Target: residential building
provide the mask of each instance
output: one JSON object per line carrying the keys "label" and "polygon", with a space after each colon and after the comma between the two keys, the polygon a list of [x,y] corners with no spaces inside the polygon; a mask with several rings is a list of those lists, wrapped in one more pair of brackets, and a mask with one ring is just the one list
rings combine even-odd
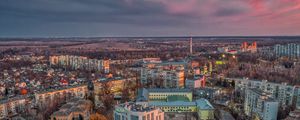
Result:
{"label": "residential building", "polygon": [[61,55],[59,56],[50,56],[50,65],[58,66],[67,69],[67,68],[69,69],[78,70],[76,69],[84,70],[88,70],[101,71],[105,73],[109,73],[109,64],[110,64],[109,60],[102,60],[94,59],[90,59],[86,57],[80,56],[65,55]]}
{"label": "residential building", "polygon": [[198,117],[202,120],[210,120],[214,119],[214,108],[209,102],[209,101],[203,98],[197,99],[198,100],[193,100],[193,94],[191,90],[187,89],[142,89],[137,100],[139,102],[146,103],[150,106],[158,107],[159,108],[166,113],[179,113],[184,112],[193,113],[197,113]]}
{"label": "residential building", "polygon": [[148,63],[144,63],[142,68],[141,69],[141,84],[142,84],[149,87],[154,87],[173,88],[184,88],[185,80],[184,78],[185,74],[185,69],[186,63],[184,62],[146,62]]}
{"label": "residential building", "polygon": [[143,96],[146,100],[153,101],[170,101],[172,98],[173,97],[183,98],[187,100],[185,101],[192,101],[193,95],[192,91],[189,89],[169,89],[157,88],[153,88],[151,89],[143,89],[143,93],[142,98]]}
{"label": "residential building", "polygon": [[256,88],[263,91],[263,92],[270,93],[272,97],[273,98],[279,102],[280,106],[284,107],[289,106],[291,106],[293,103],[293,98],[295,95],[296,88],[297,87],[288,85],[285,83],[280,83],[282,84],[268,82],[267,80],[261,80],[263,81],[255,80],[250,80],[243,78],[244,79],[232,78],[227,78],[230,80],[234,80],[235,82],[235,91],[241,93],[241,96],[245,95],[246,89],[251,88]]}
{"label": "residential building", "polygon": [[59,100],[66,100],[71,99],[76,97],[83,98],[87,96],[88,88],[87,90],[87,85],[79,85],[81,86],[64,87],[66,88],[53,89],[42,91],[36,92],[35,95],[35,101],[37,105],[45,104],[49,104],[50,101],[61,99]]}
{"label": "residential building", "polygon": [[199,88],[203,87],[201,88],[205,87],[205,83],[206,81],[205,76],[196,76],[192,79],[186,79],[185,82],[185,88],[194,89]]}
{"label": "residential building", "polygon": [[164,120],[164,112],[160,110],[161,109],[155,107],[149,106],[146,104],[141,104],[132,102],[128,102],[126,103],[117,105],[115,108],[114,113],[114,120]]}
{"label": "residential building", "polygon": [[277,57],[283,57],[283,56],[291,58],[299,58],[300,56],[300,44],[290,43],[289,44],[285,44],[285,45],[278,44],[274,46],[274,53],[275,53]]}
{"label": "residential building", "polygon": [[279,104],[276,100],[272,98],[270,94],[263,92],[263,91],[256,88],[250,88],[246,90],[246,93],[244,105],[245,114],[251,118],[259,117],[262,120],[277,120],[277,116]]}
{"label": "residential building", "polygon": [[[136,78],[128,78],[124,79],[126,78],[115,77],[115,78],[104,79],[98,80],[99,81],[93,83],[94,87],[94,93],[100,93],[102,90],[102,86],[105,82],[107,85],[111,90],[115,96],[115,97],[119,95],[120,95],[121,92],[128,84],[125,83],[131,82],[130,81],[134,83],[136,80]],[[99,94],[95,94],[95,105],[98,106],[102,103],[101,102],[99,99],[100,98]]]}
{"label": "residential building", "polygon": [[93,108],[92,103],[91,101],[82,99],[80,98],[74,98],[70,100],[57,111],[52,114],[51,116],[51,120],[90,120],[90,115],[92,111]]}
{"label": "residential building", "polygon": [[0,119],[7,119],[15,116],[22,112],[24,112],[26,103],[26,98],[23,96],[16,96],[18,97],[9,98],[5,98],[0,101]]}

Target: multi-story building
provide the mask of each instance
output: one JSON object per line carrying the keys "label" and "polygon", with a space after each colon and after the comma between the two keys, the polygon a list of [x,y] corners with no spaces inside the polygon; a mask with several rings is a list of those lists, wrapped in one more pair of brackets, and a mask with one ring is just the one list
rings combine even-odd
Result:
{"label": "multi-story building", "polygon": [[186,79],[185,82],[185,88],[193,89],[197,88],[201,88],[202,86],[202,88],[205,87],[205,83],[206,81],[205,76],[196,76],[192,79]]}
{"label": "multi-story building", "polygon": [[231,80],[234,80],[235,82],[235,91],[237,91],[241,93],[242,94],[241,96],[245,95],[246,91],[246,89],[251,88],[256,88],[263,91],[267,93],[270,93],[272,97],[273,98],[279,102],[279,103],[282,107],[289,106],[293,104],[293,97],[297,95],[295,95],[296,88],[295,86],[291,86],[284,83],[281,84],[268,82],[267,80],[258,81],[258,80],[239,79],[228,78]]}
{"label": "multi-story building", "polygon": [[70,100],[69,99],[68,103],[63,105],[59,110],[55,112],[50,116],[51,120],[90,120],[90,115],[92,111],[93,108],[92,103],[91,101],[82,99],[80,98],[74,98]]}
{"label": "multi-story building", "polygon": [[179,97],[187,99],[185,100],[188,101],[192,101],[193,95],[192,91],[188,89],[164,89],[158,88],[154,88],[152,89],[143,89],[143,92],[141,96],[150,101],[158,101],[156,100],[163,101],[168,101],[173,98],[171,97],[175,97],[179,98]]}
{"label": "multi-story building", "polygon": [[300,87],[297,87],[296,92],[296,109],[299,109],[300,111]]}
{"label": "multi-story building", "polygon": [[114,113],[114,120],[164,120],[164,112],[162,111],[158,108],[150,106],[147,106],[147,104],[140,104],[131,102],[127,102],[127,103],[117,105],[115,108]]}
{"label": "multi-story building", "polygon": [[251,118],[259,117],[262,120],[277,120],[277,116],[279,104],[276,100],[272,98],[270,94],[263,92],[263,91],[256,88],[252,88],[245,90],[247,91],[245,97],[244,108],[246,116],[247,114]]}
{"label": "multi-story building", "polygon": [[193,100],[193,94],[191,90],[187,89],[142,89],[142,92],[139,92],[139,97],[137,101],[144,103],[146,103],[150,106],[158,107],[159,108],[166,113],[178,113],[182,112],[193,113],[197,113],[200,120],[210,120],[214,119],[214,108],[209,102],[209,101],[203,98],[197,99],[198,100]]}
{"label": "multi-story building", "polygon": [[141,71],[141,84],[150,87],[154,87],[173,88],[184,88],[184,80],[186,63],[184,62],[147,62],[149,63],[144,63],[142,68]]}
{"label": "multi-story building", "polygon": [[277,57],[281,57],[284,56],[292,58],[299,58],[300,56],[300,44],[290,43],[291,44],[282,45],[278,44],[274,46],[274,53],[275,53]]}
{"label": "multi-story building", "polygon": [[109,64],[110,64],[109,60],[102,60],[94,59],[90,59],[86,57],[80,56],[65,55],[62,55],[58,56],[50,56],[50,65],[55,65],[60,67],[67,68],[75,70],[79,69],[83,70],[87,70],[102,71],[106,73],[109,73]]}
{"label": "multi-story building", "polygon": [[87,96],[88,88],[87,90],[87,85],[81,85],[79,86],[75,86],[63,88],[58,89],[54,89],[42,91],[35,93],[35,101],[37,105],[45,104],[49,104],[50,101],[57,100],[66,100],[71,99],[76,97],[83,98]]}
{"label": "multi-story building", "polygon": [[26,98],[21,96],[17,96],[19,97],[9,98],[7,98],[3,100],[0,101],[0,119],[5,119],[10,118],[17,115],[18,114],[22,112],[24,112],[26,103]]}
{"label": "multi-story building", "polygon": [[249,45],[248,42],[243,42],[241,45],[241,51],[244,52],[257,52],[257,43],[254,41],[253,43]]}
{"label": "multi-story building", "polygon": [[[102,86],[105,82],[109,88],[113,93],[114,95],[115,93],[115,97],[116,97],[122,93],[122,90],[127,86],[125,85],[129,85],[128,82],[133,82],[133,84],[136,80],[136,78],[112,78],[108,79],[104,79],[100,81],[96,82],[93,83],[94,87],[94,93],[100,93],[102,90]],[[98,106],[100,105],[101,101],[99,101],[100,96],[98,95],[100,94],[95,94],[95,105]]]}

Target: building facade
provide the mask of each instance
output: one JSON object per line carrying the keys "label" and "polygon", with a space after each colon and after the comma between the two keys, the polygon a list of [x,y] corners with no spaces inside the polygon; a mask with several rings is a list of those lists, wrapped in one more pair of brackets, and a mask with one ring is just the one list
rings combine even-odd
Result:
{"label": "building facade", "polygon": [[71,99],[76,97],[80,98],[84,98],[86,97],[88,92],[87,85],[83,85],[79,86],[69,87],[59,89],[55,89],[47,90],[35,93],[35,99],[36,105],[50,104],[49,103],[50,101],[57,100],[62,100],[67,101],[65,100]]}
{"label": "building facade", "polygon": [[209,101],[203,98],[197,99],[198,100],[193,100],[193,94],[191,90],[187,89],[143,89],[138,96],[141,98],[136,101],[146,103],[150,106],[156,107],[159,108],[166,113],[179,113],[183,112],[192,113],[197,113],[200,120],[213,120],[214,118],[214,108],[209,102]]}
{"label": "building facade", "polygon": [[241,96],[244,96],[246,92],[246,89],[252,88],[256,88],[263,91],[264,92],[271,94],[272,98],[273,98],[279,102],[280,106],[284,107],[289,106],[291,106],[293,103],[293,97],[296,96],[295,91],[297,91],[296,87],[294,86],[287,85],[286,83],[282,83],[282,84],[268,82],[267,80],[258,81],[258,80],[239,79],[229,79],[235,81],[235,91],[237,91],[241,93]]}
{"label": "building facade", "polygon": [[93,108],[92,103],[91,101],[82,99],[80,98],[73,98],[66,103],[68,104],[64,104],[59,110],[55,112],[50,116],[51,120],[90,120],[90,116]]}
{"label": "building facade", "polygon": [[19,97],[9,98],[5,99],[0,101],[0,119],[7,119],[17,115],[20,113],[24,112],[26,103],[26,99],[25,97],[17,96]]}
{"label": "building facade", "polygon": [[82,70],[87,70],[102,71],[106,73],[109,73],[109,64],[110,64],[109,60],[102,60],[94,59],[90,59],[86,57],[80,56],[62,55],[58,56],[50,56],[50,65],[53,65],[58,66],[63,68],[67,68],[75,70],[79,69]]}
{"label": "building facade", "polygon": [[251,44],[248,44],[248,42],[243,42],[241,45],[241,52],[253,52],[251,53],[256,52],[257,52],[257,43],[255,41]]}
{"label": "building facade", "polygon": [[299,58],[300,56],[300,44],[290,43],[291,44],[282,45],[278,44],[274,46],[274,52],[277,57],[283,57],[283,56],[291,58]]}
{"label": "building facade", "polygon": [[276,100],[272,98],[270,94],[266,93],[261,90],[253,88],[252,88],[245,90],[247,91],[246,93],[244,105],[244,108],[246,115],[250,116],[250,118],[254,118],[257,116],[262,120],[277,120],[277,116],[279,104]]}
{"label": "building facade", "polygon": [[200,76],[198,77],[196,76],[192,79],[186,79],[185,82],[185,88],[193,89],[200,88],[204,88],[205,86],[206,81],[205,76]]}
{"label": "building facade", "polygon": [[140,104],[131,102],[127,102],[129,103],[120,104],[115,107],[114,114],[114,120],[164,120],[164,112],[160,110],[161,109],[155,107],[147,106],[147,104]]}
{"label": "building facade", "polygon": [[144,63],[142,68],[141,69],[141,84],[146,85],[144,86],[154,87],[173,88],[184,88],[185,80],[184,78],[185,74],[185,68],[186,64],[183,62],[164,62],[156,63],[158,62],[152,63]]}

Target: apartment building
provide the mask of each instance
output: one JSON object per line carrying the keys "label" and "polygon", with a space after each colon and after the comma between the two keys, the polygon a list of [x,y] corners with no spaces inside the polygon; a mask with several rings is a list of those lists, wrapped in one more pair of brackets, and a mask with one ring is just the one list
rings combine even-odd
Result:
{"label": "apartment building", "polygon": [[246,115],[250,116],[250,118],[253,118],[258,117],[262,120],[277,120],[277,116],[279,104],[276,100],[271,97],[271,95],[256,88],[248,88],[250,89],[246,89],[246,93],[244,105],[244,108]]}

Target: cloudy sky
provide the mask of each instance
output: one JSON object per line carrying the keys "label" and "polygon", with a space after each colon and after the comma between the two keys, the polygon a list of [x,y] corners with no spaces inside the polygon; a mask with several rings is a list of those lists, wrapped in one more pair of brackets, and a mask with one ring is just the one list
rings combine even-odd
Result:
{"label": "cloudy sky", "polygon": [[247,36],[266,35],[300,35],[300,0],[0,0],[0,37],[59,37],[82,36],[86,37],[91,36],[146,36],[170,36],[193,35],[206,36],[243,35]]}

